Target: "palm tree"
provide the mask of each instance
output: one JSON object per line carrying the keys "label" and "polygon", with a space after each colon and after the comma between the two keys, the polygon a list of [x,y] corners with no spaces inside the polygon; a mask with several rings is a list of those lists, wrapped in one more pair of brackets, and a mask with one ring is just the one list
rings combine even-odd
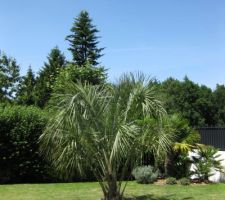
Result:
{"label": "palm tree", "polygon": [[224,174],[223,166],[221,165],[221,161],[224,159],[221,159],[221,155],[218,153],[218,149],[214,148],[215,147],[200,144],[200,145],[196,146],[198,147],[195,152],[196,153],[192,158],[194,165],[194,167],[193,174],[196,175],[200,182],[209,182],[209,178],[215,174],[215,172],[219,172]]}
{"label": "palm tree", "polygon": [[[99,183],[103,192],[104,200],[118,200],[122,199],[126,184],[121,184],[127,169],[135,165],[142,149],[143,131],[139,126],[137,121],[145,117],[153,117],[159,119],[164,117],[165,111],[161,103],[158,99],[150,79],[146,79],[142,74],[136,75],[130,74],[128,75],[123,75],[115,85],[107,85],[95,86],[86,84],[72,83],[66,84],[64,95],[57,94],[53,95],[56,102],[55,106],[57,113],[50,121],[44,133],[40,136],[41,148],[42,151],[60,173],[69,178],[78,172],[83,174],[86,168],[91,169]],[[162,143],[160,147],[168,144]]]}
{"label": "palm tree", "polygon": [[[188,152],[192,150],[192,149],[196,147],[196,145],[200,138],[199,134],[197,131],[190,127],[188,121],[178,114],[174,114],[172,115],[167,117],[166,123],[165,128],[166,126],[166,131],[170,134],[173,141],[170,150],[167,151],[167,155],[165,161],[165,174],[168,176],[176,177],[177,178],[181,178],[185,176],[188,176],[189,170],[190,161],[188,157]],[[179,164],[178,166],[176,165]]]}

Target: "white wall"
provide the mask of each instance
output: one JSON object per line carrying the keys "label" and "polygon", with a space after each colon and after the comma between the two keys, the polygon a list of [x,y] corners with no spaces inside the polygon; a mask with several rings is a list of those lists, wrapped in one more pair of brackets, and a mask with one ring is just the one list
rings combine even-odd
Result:
{"label": "white wall", "polygon": [[[213,173],[214,171],[214,175],[210,177],[209,178],[210,181],[215,182],[225,182],[225,174],[214,170],[213,168],[212,171]],[[221,164],[223,167],[225,173],[225,151],[219,151],[218,153],[220,156],[216,159],[222,160],[221,163]],[[191,156],[195,156],[198,154],[195,152],[189,152],[189,158],[193,157]],[[195,165],[193,164],[192,163],[190,170],[193,171],[195,169]],[[197,178],[196,176],[191,176],[192,179]]]}

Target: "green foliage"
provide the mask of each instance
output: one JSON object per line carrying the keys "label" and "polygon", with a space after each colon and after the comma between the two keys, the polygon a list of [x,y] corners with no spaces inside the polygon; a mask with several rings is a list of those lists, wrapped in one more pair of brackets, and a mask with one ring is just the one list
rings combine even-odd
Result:
{"label": "green foliage", "polygon": [[170,185],[174,185],[178,183],[177,182],[176,178],[172,177],[170,177],[166,179],[166,184]]}
{"label": "green foliage", "polygon": [[61,82],[66,81],[71,81],[75,83],[79,82],[86,83],[94,85],[102,84],[105,82],[106,78],[106,76],[105,71],[103,67],[94,67],[87,63],[84,68],[80,68],[77,66],[73,64],[68,64],[64,70],[63,69],[58,80],[57,79],[57,84],[60,80]]}
{"label": "green foliage", "polygon": [[205,126],[210,126],[217,125],[217,110],[215,106],[215,101],[213,97],[213,94],[211,89],[204,86],[200,86],[192,81],[185,77],[183,81],[179,81],[175,79],[171,78],[168,79],[161,84],[162,91],[165,95],[165,99],[166,103],[165,107],[169,114],[180,113],[183,117],[187,119],[192,127]]}
{"label": "green foliage", "polygon": [[165,161],[165,172],[167,176],[172,176],[178,178],[184,177],[188,177],[189,175],[189,168],[191,163],[188,157],[188,153],[195,145],[199,140],[200,138],[199,133],[190,127],[188,121],[182,117],[183,116],[177,114],[173,114],[173,115],[168,116],[164,126],[167,133],[171,135],[172,140],[172,144],[170,149],[171,150],[167,152],[167,155]]}
{"label": "green foliage", "polygon": [[20,80],[19,70],[19,66],[14,58],[9,57],[5,54],[0,51],[0,102],[7,101],[9,101],[14,98],[18,88],[17,87]]}
{"label": "green foliage", "polygon": [[214,109],[218,111],[217,114],[217,125],[224,126],[225,126],[225,86],[223,85],[217,85],[215,90],[213,94],[215,104],[215,108]]}
{"label": "green foliage", "polygon": [[[189,158],[187,153],[179,152],[180,153],[175,152],[177,153],[174,152],[173,163],[171,167],[175,167],[171,170],[173,170],[173,173],[176,178],[187,177],[191,176],[190,175],[190,170],[191,162],[190,158]],[[168,173],[171,174],[171,172]]]}
{"label": "green foliage", "polygon": [[100,85],[104,83],[105,83],[106,77],[105,69],[102,67],[94,67],[87,63],[84,68],[83,66],[82,68],[70,63],[71,64],[67,64],[66,66],[61,72],[56,80],[56,82],[54,86],[54,92],[57,93],[64,93],[66,87],[68,82],[78,83],[78,82],[90,84],[95,85]]}
{"label": "green foliage", "polygon": [[221,160],[219,159],[220,155],[218,152],[218,150],[213,147],[209,146],[200,145],[196,151],[197,155],[192,157],[195,167],[193,173],[193,174],[197,176],[200,181],[209,181],[209,177],[214,175],[214,174],[213,170],[222,172],[223,170],[222,166],[221,165]]}
{"label": "green foliage", "polygon": [[158,172],[154,170],[155,169],[151,166],[138,166],[140,167],[136,167],[132,172],[132,174],[137,182],[142,184],[146,184],[153,183],[157,180],[158,176]]}
{"label": "green foliage", "polygon": [[[158,118],[163,117],[163,109],[161,101],[156,97],[153,89],[148,80],[141,73],[137,76],[132,74],[122,76],[117,84],[113,85],[104,84],[102,85],[95,85],[67,82],[64,95],[59,94],[55,94],[55,102],[53,105],[56,109],[56,115],[52,117],[44,133],[40,138],[42,152],[57,170],[61,174],[68,178],[72,176],[76,173],[83,173],[87,168],[92,171],[99,182],[103,192],[105,199],[121,199],[126,185],[122,184],[125,173],[128,169],[135,165],[139,157],[141,149],[140,138],[143,133],[137,123],[137,119],[142,119],[153,115]],[[166,146],[168,144],[160,144]]]}
{"label": "green foliage", "polygon": [[98,43],[97,39],[100,38],[95,35],[99,32],[96,26],[92,25],[92,18],[91,20],[87,11],[82,11],[79,15],[75,20],[71,29],[71,35],[66,36],[66,40],[68,40],[70,44],[70,48],[67,50],[70,50],[73,56],[73,61],[76,65],[80,67],[85,65],[87,62],[95,66],[99,64],[97,60],[102,56],[101,51],[105,48],[98,48],[97,46],[99,42]]}
{"label": "green foliage", "polygon": [[190,183],[190,179],[186,178],[181,178],[179,181],[180,184],[185,186],[190,185],[191,181]]}
{"label": "green foliage", "polygon": [[[153,155],[153,158],[151,158],[151,164],[158,167],[168,176],[172,176],[178,178],[185,177],[189,177],[189,169],[191,162],[188,156],[188,151],[190,151],[200,139],[199,133],[190,127],[187,120],[180,115],[176,114],[172,115],[165,117],[159,121],[153,117],[149,118],[145,118],[142,120],[138,120],[138,124],[143,128],[143,138],[141,142],[144,146],[144,155],[140,155],[140,157],[145,157],[146,152],[149,155]],[[165,148],[165,145],[160,144],[166,144],[169,146],[166,149],[161,149],[162,145]],[[145,162],[145,164],[150,164],[150,162]]]}
{"label": "green foliage", "polygon": [[48,119],[46,114],[42,111],[34,107],[14,106],[0,105],[0,150],[1,154],[0,159],[0,182],[31,182],[44,181],[47,176],[46,168],[43,161],[38,152],[38,146],[37,142],[39,137],[42,133],[46,124]]}
{"label": "green foliage", "polygon": [[36,83],[34,74],[30,66],[27,72],[26,76],[23,76],[22,79],[21,83],[19,85],[19,89],[17,94],[16,99],[19,104],[28,105],[34,105],[35,101],[34,91],[35,87],[35,83]]}
{"label": "green foliage", "polygon": [[[144,159],[145,156],[150,157],[152,157],[151,161],[151,164],[149,159],[148,162],[144,164],[146,165],[150,165],[149,164],[156,166],[160,165],[165,158],[167,152],[170,148],[174,139],[172,134],[168,131],[167,126],[165,122],[166,118],[166,115],[162,118],[158,119],[151,116],[152,117],[148,117],[141,120],[139,119],[137,122],[141,128],[143,133],[142,137],[140,137],[140,143],[142,144],[143,148],[143,153],[139,156]],[[162,108],[161,111],[165,112]],[[162,112],[160,115],[163,114]]]}
{"label": "green foliage", "polygon": [[[182,115],[177,114],[173,114],[168,117],[168,121],[167,121],[169,129],[170,129],[172,135],[173,133],[175,140],[176,144],[177,143],[189,144],[192,145],[200,141],[200,136],[198,132],[189,125],[189,121],[182,117]],[[174,149],[175,151],[179,151],[179,147]],[[182,151],[182,149],[181,148],[180,150]],[[180,147],[182,148],[182,146]],[[186,152],[185,150],[184,148],[184,150]],[[190,150],[189,148],[188,150]]]}
{"label": "green foliage", "polygon": [[39,75],[37,78],[35,89],[35,105],[36,105],[42,108],[43,107],[44,107],[49,100],[51,96],[53,90],[53,86],[55,83],[55,81],[59,74],[61,70],[61,69],[65,67],[66,61],[64,56],[61,52],[61,51],[56,47],[52,49],[47,59],[48,59],[47,63],[45,63],[43,68],[42,69],[39,73]]}

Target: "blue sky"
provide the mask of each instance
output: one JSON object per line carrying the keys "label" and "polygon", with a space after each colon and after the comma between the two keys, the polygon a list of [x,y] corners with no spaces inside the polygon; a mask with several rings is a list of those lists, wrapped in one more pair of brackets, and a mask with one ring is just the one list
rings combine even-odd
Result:
{"label": "blue sky", "polygon": [[162,81],[171,76],[181,80],[186,75],[193,81],[215,88],[216,83],[225,84],[225,0],[56,0],[40,0],[36,1],[26,0],[0,0],[0,49],[8,55],[15,57],[20,65],[23,75],[27,70],[30,64],[36,73],[42,66],[48,54],[53,47],[57,45],[64,53],[69,60],[72,55],[67,51],[68,43],[65,38],[70,32],[74,17],[78,15],[81,10],[87,10],[93,20],[93,24],[97,26],[100,31],[99,35],[101,36],[99,47],[107,47],[104,51],[104,55],[100,60],[102,65],[108,68],[109,80],[114,81],[122,72],[137,71],[142,71]]}

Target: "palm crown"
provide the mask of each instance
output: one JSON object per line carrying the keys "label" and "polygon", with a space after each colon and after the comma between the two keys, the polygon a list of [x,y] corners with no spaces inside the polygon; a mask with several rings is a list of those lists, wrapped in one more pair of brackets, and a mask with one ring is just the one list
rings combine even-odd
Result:
{"label": "palm crown", "polygon": [[146,78],[140,74],[137,76],[132,74],[122,76],[117,84],[96,86],[85,84],[77,84],[71,83],[66,85],[64,95],[55,94],[57,114],[52,119],[40,139],[42,149],[58,171],[62,172],[67,178],[78,172],[82,173],[87,167],[91,169],[100,184],[104,194],[105,199],[112,199],[113,195],[117,200],[122,196],[121,181],[127,167],[135,163],[138,153],[141,149],[140,144],[140,139],[143,135],[143,131],[139,126],[137,121],[147,116],[159,119],[165,114],[162,104],[156,97],[155,91],[151,84],[151,80]]}

